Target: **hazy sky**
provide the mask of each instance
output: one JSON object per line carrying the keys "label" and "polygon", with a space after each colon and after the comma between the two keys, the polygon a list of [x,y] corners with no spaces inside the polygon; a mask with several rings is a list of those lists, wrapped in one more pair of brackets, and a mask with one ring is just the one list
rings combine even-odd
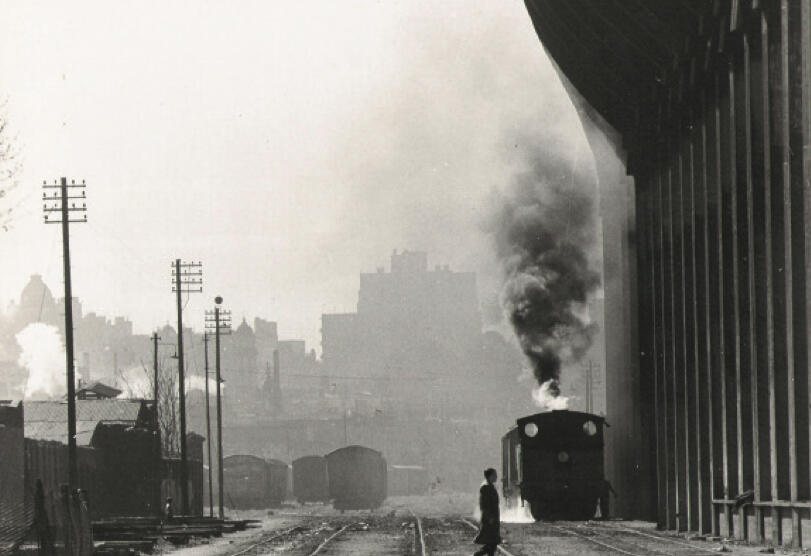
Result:
{"label": "hazy sky", "polygon": [[355,310],[359,272],[386,265],[393,248],[428,250],[430,262],[478,272],[481,298],[488,314],[498,294],[499,270],[482,223],[491,211],[487,200],[521,165],[532,134],[558,138],[562,148],[573,149],[583,141],[575,113],[542,49],[521,1],[242,1],[196,2],[0,2],[0,91],[25,164],[15,202],[21,203],[11,231],[0,234],[0,301],[5,307],[33,273],[41,273],[56,295],[61,296],[61,240],[58,227],[42,225],[40,183],[63,176],[87,180],[89,223],[72,227],[74,294],[82,299],[86,311],[129,316],[140,333],[174,320],[169,263],[175,256],[204,262],[204,294],[191,297],[184,320],[199,329],[215,294],[223,296],[236,321],[257,316],[278,320],[282,338],[302,337],[318,349],[321,313]]}

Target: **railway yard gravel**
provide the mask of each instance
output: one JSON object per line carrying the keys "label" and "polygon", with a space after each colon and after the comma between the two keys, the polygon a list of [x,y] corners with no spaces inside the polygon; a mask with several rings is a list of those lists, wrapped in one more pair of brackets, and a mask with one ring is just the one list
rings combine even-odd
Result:
{"label": "railway yard gravel", "polygon": [[[472,542],[475,524],[471,515],[476,500],[472,495],[438,494],[434,496],[391,498],[379,510],[340,512],[323,505],[289,506],[270,512],[231,512],[228,517],[263,520],[260,527],[216,539],[209,543],[172,550],[173,556],[256,556],[260,555],[317,556],[365,555],[369,556],[422,555],[462,556],[472,554],[477,548]],[[650,523],[617,521],[501,523],[505,543],[498,552],[504,556],[555,555],[568,556],[613,554],[630,556],[663,555],[686,556],[708,556],[721,553],[747,555],[763,554],[764,547],[747,546],[721,540],[689,540],[687,536],[660,532]]]}

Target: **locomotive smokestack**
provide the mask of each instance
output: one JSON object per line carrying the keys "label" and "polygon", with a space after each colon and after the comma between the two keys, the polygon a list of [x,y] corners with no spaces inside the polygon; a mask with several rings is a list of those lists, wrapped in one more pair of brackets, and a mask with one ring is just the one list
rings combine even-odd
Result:
{"label": "locomotive smokestack", "polygon": [[517,175],[511,186],[501,198],[494,222],[497,253],[503,265],[505,278],[501,301],[521,346],[531,365],[538,385],[532,394],[537,403],[549,409],[560,408],[564,399],[556,400],[560,393],[559,381],[562,366],[577,363],[589,349],[597,326],[589,321],[586,309],[587,298],[600,286],[600,275],[590,265],[588,255],[596,240],[596,224],[594,214],[595,178],[590,173],[579,171],[554,154],[545,153],[530,162],[529,170]]}

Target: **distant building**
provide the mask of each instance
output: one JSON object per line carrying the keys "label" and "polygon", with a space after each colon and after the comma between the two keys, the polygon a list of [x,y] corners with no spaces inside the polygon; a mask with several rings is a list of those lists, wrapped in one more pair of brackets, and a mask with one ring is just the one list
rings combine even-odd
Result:
{"label": "distant building", "polygon": [[337,372],[360,372],[380,375],[405,371],[421,374],[443,374],[448,371],[446,365],[468,357],[478,343],[481,332],[481,321],[474,273],[451,271],[447,265],[429,271],[425,252],[395,251],[391,257],[391,272],[361,273],[357,313],[329,315],[322,315],[322,359],[329,368]]}
{"label": "distant building", "polygon": [[336,388],[342,396],[349,399],[349,406],[365,405],[370,395],[398,405],[415,402],[440,406],[444,401],[436,398],[442,390],[451,387],[455,377],[465,377],[475,373],[482,344],[482,327],[474,272],[454,272],[446,265],[429,269],[426,252],[394,251],[391,257],[391,272],[379,269],[374,273],[361,273],[357,313],[322,314],[322,360],[326,373],[335,377]]}
{"label": "distant building", "polygon": [[278,341],[278,326],[276,322],[270,321],[257,317],[254,320],[255,345],[258,363],[261,368],[265,368],[272,362],[273,356],[273,352],[277,349]]}
{"label": "distant building", "polygon": [[221,346],[222,367],[226,372],[226,402],[235,406],[240,405],[243,409],[252,408],[259,403],[259,390],[262,385],[264,373],[260,374],[257,359],[256,338],[253,330],[243,318],[241,323]]}
{"label": "distant building", "polygon": [[[317,376],[319,364],[314,350],[307,352],[304,340],[279,340],[277,323],[258,318],[254,319],[254,329],[244,319],[231,334],[222,338],[221,342],[222,357],[221,366],[224,383],[224,418],[226,422],[251,422],[278,417],[283,405],[282,392],[287,391],[282,382],[292,379],[298,384],[291,385],[290,391],[294,392],[303,384],[300,379],[310,376]],[[274,370],[274,352],[278,352],[279,368]],[[310,387],[304,391],[319,397]]]}
{"label": "distant building", "polygon": [[26,323],[21,328],[26,324],[34,322],[43,322],[51,324],[57,324],[59,317],[56,302],[50,290],[44,282],[41,275],[33,274],[21,292],[19,304],[12,302],[9,308],[9,312],[16,324]]}
{"label": "distant building", "polygon": [[311,374],[314,370],[316,362],[316,356],[314,350],[307,352],[306,345],[304,340],[282,340],[278,342],[278,348],[280,364],[280,370],[284,370],[288,374]]}

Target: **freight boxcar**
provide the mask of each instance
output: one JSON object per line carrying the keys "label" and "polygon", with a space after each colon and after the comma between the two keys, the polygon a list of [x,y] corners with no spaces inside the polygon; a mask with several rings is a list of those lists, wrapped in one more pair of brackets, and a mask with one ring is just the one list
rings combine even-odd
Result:
{"label": "freight boxcar", "polygon": [[314,455],[312,456],[305,456],[294,460],[292,464],[293,482],[293,494],[299,503],[316,502],[325,502],[329,500],[327,469],[326,458]]}
{"label": "freight boxcar", "polygon": [[267,495],[269,479],[267,466],[265,460],[259,457],[251,455],[232,455],[223,459],[224,495],[224,505],[234,509],[251,509],[268,507]]}
{"label": "freight boxcar", "polygon": [[267,495],[267,507],[277,508],[281,506],[287,496],[288,486],[290,479],[290,472],[288,464],[279,460],[271,459],[266,462],[268,472]]}
{"label": "freight boxcar", "polygon": [[564,410],[558,410],[531,415],[517,420],[517,425],[502,438],[503,460],[502,480],[505,497],[519,497],[528,504],[534,519],[590,519],[595,516],[598,500],[603,518],[607,516],[609,486],[604,475],[603,436],[604,418],[593,414]]}
{"label": "freight boxcar", "polygon": [[329,494],[335,508],[340,510],[355,509],[371,509],[379,507],[387,497],[387,462],[379,451],[360,446],[349,446],[334,451],[325,456],[329,483]]}

